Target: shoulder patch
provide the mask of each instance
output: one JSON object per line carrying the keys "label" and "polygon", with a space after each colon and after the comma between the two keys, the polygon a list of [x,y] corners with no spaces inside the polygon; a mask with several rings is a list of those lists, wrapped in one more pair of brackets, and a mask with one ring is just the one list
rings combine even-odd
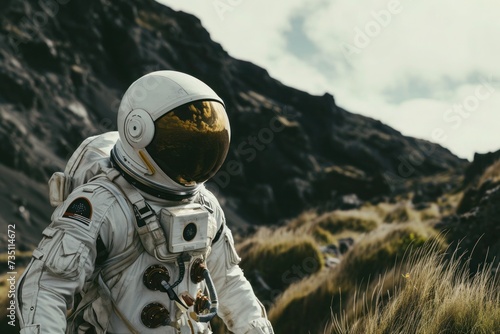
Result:
{"label": "shoulder patch", "polygon": [[67,218],[72,219],[85,225],[89,226],[91,222],[92,212],[92,206],[88,199],[83,197],[79,197],[72,202],[67,208],[63,215],[63,217]]}

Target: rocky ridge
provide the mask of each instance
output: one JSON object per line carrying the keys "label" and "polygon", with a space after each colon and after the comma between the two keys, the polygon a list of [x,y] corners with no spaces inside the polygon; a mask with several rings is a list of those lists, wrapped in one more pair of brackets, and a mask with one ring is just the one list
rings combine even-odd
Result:
{"label": "rocky ridge", "polygon": [[467,163],[439,145],[405,136],[379,121],[351,113],[337,106],[332,95],[315,96],[284,85],[270,76],[266,70],[248,62],[232,58],[219,44],[215,43],[196,17],[182,12],[177,12],[152,0],[48,0],[34,1],[8,0],[0,3],[0,164],[7,172],[0,174],[0,181],[4,189],[14,188],[27,195],[20,199],[6,190],[1,192],[3,223],[24,221],[18,208],[23,207],[31,213],[30,221],[39,229],[49,220],[51,208],[41,202],[46,189],[44,185],[52,173],[62,169],[68,157],[83,139],[91,135],[115,129],[116,110],[121,96],[130,83],[145,73],[162,69],[172,69],[192,74],[209,84],[225,101],[232,128],[232,145],[226,162],[209,186],[219,197],[233,219],[263,224],[273,223],[312,207],[354,207],[367,200],[374,201],[404,189],[407,180],[453,170],[461,170]]}

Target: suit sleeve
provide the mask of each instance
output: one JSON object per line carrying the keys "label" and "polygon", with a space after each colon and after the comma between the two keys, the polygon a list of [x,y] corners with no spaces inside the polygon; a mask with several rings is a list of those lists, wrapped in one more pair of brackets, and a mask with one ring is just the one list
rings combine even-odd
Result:
{"label": "suit sleeve", "polygon": [[269,322],[264,308],[255,295],[250,284],[244,276],[243,272],[239,266],[240,258],[235,250],[233,237],[231,232],[227,226],[223,226],[223,232],[219,239],[212,245],[212,249],[207,261],[207,266],[211,273],[217,291],[219,302],[219,309],[218,314],[224,321],[229,330],[235,333],[258,334],[273,334],[273,329],[271,323]]}
{"label": "suit sleeve", "polygon": [[55,210],[52,222],[43,232],[43,238],[37,248],[33,252],[31,261],[18,284],[17,303],[21,334],[42,333],[58,334],[66,331],[66,318],[68,311],[72,309],[75,295],[81,291],[85,283],[91,276],[94,270],[94,264],[97,253],[96,248],[96,240],[102,222],[98,218],[100,209],[93,205],[95,198],[92,193],[79,193],[70,195],[66,202]]}

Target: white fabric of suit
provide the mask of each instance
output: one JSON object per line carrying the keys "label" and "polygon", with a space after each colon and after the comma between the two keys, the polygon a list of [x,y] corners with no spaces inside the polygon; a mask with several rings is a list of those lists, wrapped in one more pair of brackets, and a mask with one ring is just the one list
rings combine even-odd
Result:
{"label": "white fabric of suit", "polygon": [[[33,258],[18,285],[18,310],[22,334],[41,333],[65,333],[67,312],[73,307],[74,296],[82,291],[84,284],[90,280],[97,269],[95,263],[97,255],[96,239],[100,236],[110,258],[118,255],[139,239],[129,215],[114,194],[98,184],[91,182],[75,189],[64,202],[54,211],[51,224],[44,232],[44,236],[38,247],[33,253]],[[219,308],[218,314],[233,333],[254,333],[271,334],[273,330],[264,310],[238,265],[240,259],[235,251],[233,238],[230,229],[225,225],[222,235],[212,246],[206,261],[217,291]],[[175,263],[162,263],[143,250],[136,261],[119,275],[104,281],[111,291],[111,295],[120,312],[135,329],[138,333],[180,333],[181,331],[171,326],[162,326],[152,329],[145,326],[141,320],[141,310],[149,303],[160,302],[169,310],[171,320],[176,321],[182,312],[168,297],[166,293],[147,289],[143,282],[143,273],[150,265],[159,264],[166,266],[172,278],[170,283],[178,278],[179,268]],[[91,216],[89,220],[78,221],[65,214],[67,207],[77,199],[91,206]],[[108,323],[105,318],[103,326],[106,333],[130,333],[129,328],[115,311],[111,311]],[[225,224],[224,214],[216,198],[204,187],[200,192],[209,200],[218,229]],[[194,297],[200,286],[189,279],[189,267],[186,267],[186,274],[183,281],[174,289],[178,294],[186,290]],[[161,201],[142,194],[157,213],[162,207],[178,205],[178,202]],[[206,326],[202,324],[193,327],[195,333],[210,333]],[[110,310],[94,310],[97,319]]]}

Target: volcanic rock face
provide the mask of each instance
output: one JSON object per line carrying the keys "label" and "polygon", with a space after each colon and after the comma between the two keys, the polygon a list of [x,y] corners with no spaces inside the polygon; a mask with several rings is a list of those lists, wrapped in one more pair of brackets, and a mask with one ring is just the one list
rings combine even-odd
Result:
{"label": "volcanic rock face", "polygon": [[463,184],[464,194],[457,210],[457,214],[446,217],[438,226],[447,232],[449,240],[460,241],[459,246],[466,253],[466,258],[470,258],[470,264],[471,270],[476,271],[479,265],[485,262],[492,263],[494,270],[499,270],[500,260],[500,151],[484,154],[476,154],[472,163],[467,167]]}
{"label": "volcanic rock face", "polygon": [[[116,129],[115,119],[120,98],[128,86],[141,75],[156,70],[171,69],[186,72],[204,81],[214,89],[225,101],[232,128],[232,145],[225,164],[209,186],[227,206],[250,221],[261,223],[275,222],[278,218],[290,216],[312,206],[319,206],[351,194],[365,200],[389,193],[406,179],[462,167],[466,163],[438,145],[405,136],[378,121],[350,113],[337,106],[332,95],[314,96],[286,86],[269,76],[265,70],[250,63],[231,58],[220,45],[212,41],[198,19],[185,13],[174,11],[151,0],[3,0],[0,5],[0,145],[1,165],[20,172],[17,182],[26,184],[28,179],[45,183],[53,172],[62,169],[68,157],[86,136]],[[48,220],[50,208],[33,214]],[[15,207],[12,200],[3,194],[8,205],[4,208]],[[0,182],[6,186],[5,178],[7,174],[1,174]]]}

